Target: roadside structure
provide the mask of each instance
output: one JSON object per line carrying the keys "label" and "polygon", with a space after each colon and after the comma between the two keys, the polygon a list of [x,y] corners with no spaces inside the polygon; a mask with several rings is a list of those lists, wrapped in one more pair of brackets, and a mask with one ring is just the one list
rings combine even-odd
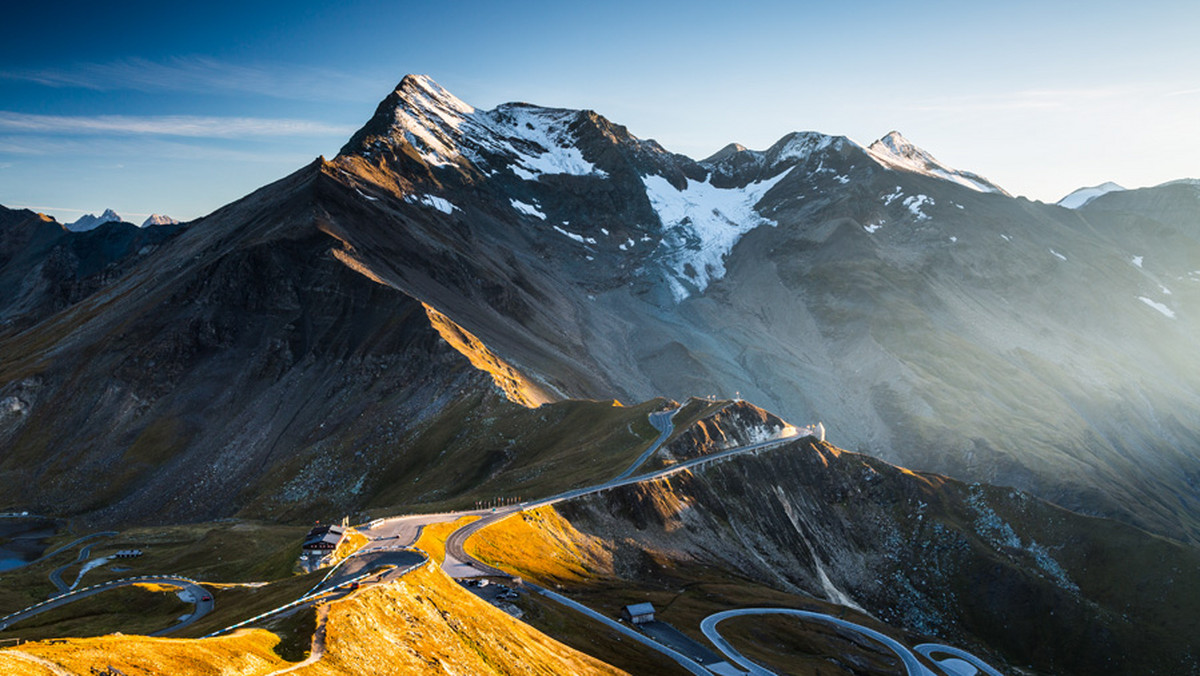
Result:
{"label": "roadside structure", "polygon": [[307,572],[322,567],[330,562],[334,553],[345,537],[345,526],[326,524],[317,524],[306,536],[299,562],[301,569]]}
{"label": "roadside structure", "polygon": [[626,605],[622,611],[623,618],[636,625],[654,621],[654,609],[652,604],[648,602]]}

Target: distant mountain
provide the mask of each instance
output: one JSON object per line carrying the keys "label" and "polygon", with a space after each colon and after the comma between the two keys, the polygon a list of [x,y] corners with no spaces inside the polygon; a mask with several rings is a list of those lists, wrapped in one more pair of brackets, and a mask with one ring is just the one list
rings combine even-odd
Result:
{"label": "distant mountain", "polygon": [[1112,182],[1106,182],[1097,186],[1081,188],[1077,189],[1061,199],[1056,204],[1065,208],[1076,209],[1083,206],[1093,199],[1110,192],[1126,190],[1121,186]]}
{"label": "distant mountain", "polygon": [[146,227],[154,225],[169,225],[178,224],[179,221],[168,216],[157,214],[152,214],[142,223],[141,227]]}
{"label": "distant mountain", "polygon": [[145,229],[117,220],[107,221],[85,231],[70,231],[50,217],[25,210],[10,210],[0,205],[0,287],[9,291],[0,295],[0,335],[33,325],[54,313],[72,306],[119,277],[135,261],[148,255],[177,232],[177,226],[163,226]]}
{"label": "distant mountain", "polygon": [[81,232],[93,229],[104,223],[111,222],[122,222],[124,219],[112,209],[107,209],[98,217],[93,214],[86,214],[75,221],[65,226],[68,230],[75,232]]}
{"label": "distant mountain", "polygon": [[[894,132],[867,147],[844,137],[799,131],[758,152],[733,144],[701,162],[669,151],[596,113],[513,103],[479,111],[425,77],[408,76],[331,161],[320,160],[201,219],[82,301],[31,323],[20,335],[1,338],[0,393],[29,403],[27,416],[0,421],[0,440],[14,450],[0,464],[13,506],[60,505],[112,519],[209,517],[261,505],[262,481],[287,485],[272,504],[304,504],[317,485],[359,486],[322,497],[348,510],[364,503],[383,479],[358,468],[393,457],[430,420],[451,418],[483,390],[524,405],[570,397],[628,401],[735,393],[799,424],[823,420],[832,442],[911,467],[1027,489],[1070,509],[1113,517],[1183,540],[1200,539],[1200,279],[1194,271],[1200,245],[1186,226],[1200,216],[1199,188],[1188,184],[1106,194],[1073,211],[1016,198],[977,174],[948,167]],[[83,490],[123,452],[131,459],[100,495]]]}

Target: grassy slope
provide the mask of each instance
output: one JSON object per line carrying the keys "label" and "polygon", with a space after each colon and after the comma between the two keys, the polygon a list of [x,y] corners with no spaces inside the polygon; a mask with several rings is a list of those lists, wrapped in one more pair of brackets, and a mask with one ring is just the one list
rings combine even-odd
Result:
{"label": "grassy slope", "polygon": [[[104,581],[144,575],[178,575],[211,582],[241,582],[264,581],[289,578],[299,553],[305,529],[301,527],[233,521],[131,529],[113,537],[101,538],[91,541],[90,558],[103,557],[124,549],[141,549],[145,554],[139,558],[114,561],[89,571],[79,586],[90,586]],[[0,615],[22,609],[57,592],[48,579],[49,572],[76,559],[79,547],[72,547],[44,561],[0,575]],[[70,584],[80,567],[73,564],[62,576]],[[69,542],[78,536],[62,535],[58,538]]]}
{"label": "grassy slope", "polygon": [[414,545],[414,547],[423,551],[433,560],[440,564],[445,560],[445,540],[457,529],[480,518],[478,515],[463,516],[455,521],[431,524],[422,528],[420,536]]}
{"label": "grassy slope", "polygon": [[[435,671],[478,674],[617,674],[623,672],[555,641],[466,592],[437,568],[422,567],[397,583],[366,588],[330,605],[325,655],[318,663],[295,672],[299,674],[409,674]],[[21,650],[84,674],[92,666],[114,666],[130,676],[154,674],[263,674],[288,665],[277,655],[279,637],[264,630],[249,630],[214,639],[153,639],[137,636],[113,636],[68,640],[60,644],[34,643],[21,646]],[[0,649],[0,673],[19,673],[17,669],[33,672]]]}
{"label": "grassy slope", "polygon": [[659,399],[628,407],[593,401],[564,401],[529,410],[483,395],[461,400],[399,445],[395,461],[380,474],[377,492],[369,500],[372,516],[408,511],[437,511],[471,506],[475,501],[501,497],[533,497],[549,495],[574,487],[586,485],[614,476],[637,457],[658,435],[648,421],[648,414],[663,407],[666,401]]}
{"label": "grassy slope", "polygon": [[4,630],[4,637],[37,640],[67,636],[80,637],[98,636],[116,631],[129,634],[150,633],[171,625],[182,615],[189,613],[193,606],[180,600],[176,594],[179,588],[165,588],[136,585],[114,589],[37,615]]}
{"label": "grassy slope", "polygon": [[[158,676],[164,674],[195,676],[257,676],[288,665],[271,650],[279,639],[268,631],[246,630],[227,636],[201,641],[114,635],[68,641],[56,644],[36,643],[21,645],[19,651],[50,661],[72,673],[87,674],[92,667],[103,668],[111,666],[130,676]],[[0,650],[0,673],[27,673],[43,675],[49,672],[28,670],[24,663],[6,654],[7,650]]]}
{"label": "grassy slope", "polygon": [[467,592],[437,568],[424,567],[406,576],[400,583],[366,589],[347,600],[334,603],[330,610],[326,636],[326,656],[319,662],[296,673],[311,676],[323,674],[408,674],[430,672],[485,674],[614,674],[622,672],[549,638]]}
{"label": "grassy slope", "polygon": [[[614,548],[601,539],[579,532],[552,507],[544,507],[500,521],[468,540],[466,547],[473,556],[544,586],[566,588],[571,597],[616,619],[623,605],[647,601],[654,603],[658,617],[707,645],[699,630],[700,621],[709,614],[735,607],[762,606],[786,606],[844,615],[845,609],[812,598],[785,593],[726,571],[698,565],[686,565],[649,552],[640,561],[616,560]],[[653,673],[627,662],[629,647],[601,640],[595,634],[598,628],[578,616],[549,608],[536,611],[529,620],[545,622],[539,628],[608,662],[629,668],[636,673]],[[865,666],[882,662],[877,654],[820,628],[803,632],[813,649],[821,654],[846,655]],[[898,632],[864,615],[851,612],[846,617],[890,634]],[[749,652],[759,654],[753,643]]]}

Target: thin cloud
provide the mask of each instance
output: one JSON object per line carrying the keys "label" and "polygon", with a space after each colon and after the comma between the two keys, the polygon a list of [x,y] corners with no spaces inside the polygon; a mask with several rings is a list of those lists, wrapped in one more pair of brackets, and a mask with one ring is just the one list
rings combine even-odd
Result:
{"label": "thin cloud", "polygon": [[63,116],[0,112],[0,132],[12,134],[75,135],[139,135],[226,139],[260,137],[347,136],[355,131],[351,127],[307,120],[240,117],[102,115],[98,116]]}
{"label": "thin cloud", "polygon": [[1136,94],[1133,90],[1109,88],[1093,89],[1039,90],[1027,90],[998,95],[955,97],[933,100],[921,105],[912,106],[913,110],[929,112],[973,113],[999,111],[1040,110],[1044,111],[1066,109],[1085,103],[1091,103],[1102,100],[1123,98]]}
{"label": "thin cloud", "polygon": [[365,92],[379,89],[377,82],[331,69],[291,65],[238,65],[198,56],[182,56],[159,62],[135,57],[100,63],[78,63],[67,67],[28,69],[0,69],[0,79],[29,82],[51,87],[88,89],[97,91],[130,90],[149,92],[179,91],[209,93],[247,93],[291,100],[321,100],[333,97],[352,98]]}
{"label": "thin cloud", "polygon": [[298,149],[309,145],[279,140],[256,140],[250,148],[217,147],[209,143],[174,140],[168,137],[130,135],[78,137],[29,135],[0,136],[0,154],[37,158],[71,157],[77,163],[78,158],[135,158],[158,162],[172,162],[196,160],[263,164],[285,166],[297,166],[312,160],[322,149],[321,144],[313,144],[310,154]]}

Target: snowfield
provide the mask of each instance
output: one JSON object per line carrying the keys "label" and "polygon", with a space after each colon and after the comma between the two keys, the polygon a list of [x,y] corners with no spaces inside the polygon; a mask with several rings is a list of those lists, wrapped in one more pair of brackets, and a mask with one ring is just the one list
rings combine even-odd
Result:
{"label": "snowfield", "polygon": [[775,222],[760,215],[754,207],[770,189],[790,172],[784,171],[774,177],[739,188],[724,189],[715,187],[708,181],[703,182],[687,179],[687,186],[681,191],[660,175],[643,177],[647,195],[663,226],[666,237],[659,245],[668,255],[667,262],[675,275],[670,281],[675,300],[679,302],[689,297],[689,286],[702,293],[710,282],[725,276],[724,259],[743,235],[761,225],[776,226]]}

